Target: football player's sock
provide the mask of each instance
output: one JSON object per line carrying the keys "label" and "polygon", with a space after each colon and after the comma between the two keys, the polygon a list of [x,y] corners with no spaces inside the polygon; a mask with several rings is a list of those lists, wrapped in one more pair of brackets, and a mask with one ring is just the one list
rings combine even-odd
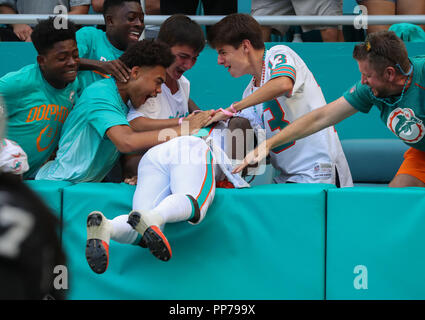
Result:
{"label": "football player's sock", "polygon": [[138,232],[133,229],[130,224],[127,223],[128,219],[128,215],[121,215],[116,217],[112,220],[110,220],[112,226],[111,239],[117,242],[125,244],[134,244],[138,239]]}
{"label": "football player's sock", "polygon": [[192,203],[190,199],[186,195],[182,194],[172,194],[164,199],[153,211],[157,213],[163,217],[164,223],[172,223],[176,222],[189,220],[193,218],[194,212]]}

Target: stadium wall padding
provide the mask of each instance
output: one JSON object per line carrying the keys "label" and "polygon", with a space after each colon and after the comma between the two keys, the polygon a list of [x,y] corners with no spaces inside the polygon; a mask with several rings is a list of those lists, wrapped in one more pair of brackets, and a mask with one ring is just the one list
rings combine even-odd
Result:
{"label": "stadium wall padding", "polygon": [[174,257],[168,262],[159,261],[146,249],[136,246],[110,242],[110,259],[107,271],[101,275],[95,274],[89,267],[85,259],[86,225],[87,215],[94,210],[101,210],[108,219],[130,212],[133,194],[135,187],[123,184],[103,183],[84,183],[63,188],[63,245],[68,257],[70,280],[69,299],[231,299],[324,299],[325,243],[325,190],[333,185],[265,185],[242,190],[228,189],[217,189],[214,201],[202,223],[194,225],[184,222],[166,225],[164,231],[172,247]]}
{"label": "stadium wall padding", "polygon": [[332,300],[351,299],[372,300],[390,300],[394,299],[407,300],[423,300],[425,296],[425,252],[424,248],[425,240],[425,190],[421,188],[405,188],[401,189],[380,187],[374,188],[356,187],[343,189],[329,189],[327,193],[327,248],[326,252],[327,262],[326,285],[327,299]]}
{"label": "stadium wall padding", "polygon": [[100,210],[110,219],[130,211],[135,187],[124,184],[104,183],[85,183],[62,186],[55,182],[45,181],[34,181],[28,184],[47,202],[62,199],[62,244],[68,260],[69,282],[68,299],[135,299],[186,300],[225,299],[232,300],[247,299],[272,300],[291,299],[333,300],[408,299],[425,299],[425,252],[422,247],[425,242],[425,190],[421,188],[360,187],[337,189],[333,185],[297,184],[256,186],[249,189],[217,189],[216,197],[203,222],[195,226],[184,222],[167,225],[164,230],[172,247],[174,257],[168,262],[162,262],[153,257],[146,248],[110,242],[110,260],[108,269],[102,276],[92,272],[85,259],[86,219],[90,211]]}

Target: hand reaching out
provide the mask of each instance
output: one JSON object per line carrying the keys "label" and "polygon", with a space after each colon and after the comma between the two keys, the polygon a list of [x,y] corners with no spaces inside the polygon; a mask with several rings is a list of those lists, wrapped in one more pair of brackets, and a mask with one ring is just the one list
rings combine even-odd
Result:
{"label": "hand reaching out", "polygon": [[262,160],[265,159],[270,152],[270,149],[267,145],[267,140],[263,142],[259,145],[259,146],[247,154],[243,161],[243,163],[235,167],[232,173],[238,173],[248,166],[251,165],[258,163]]}
{"label": "hand reaching out", "polygon": [[130,178],[125,178],[124,181],[126,184],[133,185],[137,185],[137,183],[138,177],[136,176],[134,176]]}
{"label": "hand reaching out", "polygon": [[198,132],[200,128],[205,127],[210,121],[212,115],[214,111],[213,110],[209,110],[207,111],[203,111],[195,113],[192,113],[183,120],[184,123],[185,121],[189,122],[189,133],[191,134],[196,133]]}
{"label": "hand reaching out", "polygon": [[213,110],[212,117],[206,125],[207,126],[208,126],[213,123],[226,120],[232,117],[235,114],[225,109],[219,109],[217,110]]}

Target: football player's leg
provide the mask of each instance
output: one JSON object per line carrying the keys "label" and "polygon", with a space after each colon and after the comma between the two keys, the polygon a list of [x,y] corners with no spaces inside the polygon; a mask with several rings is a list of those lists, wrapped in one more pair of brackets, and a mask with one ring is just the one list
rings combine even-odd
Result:
{"label": "football player's leg", "polygon": [[170,174],[170,181],[172,194],[165,199],[157,206],[155,210],[165,217],[167,222],[188,221],[192,223],[198,223],[202,221],[210,204],[212,203],[215,193],[215,172],[212,154],[205,142],[201,139],[191,140],[190,149],[190,161],[187,163],[180,163],[172,166]]}
{"label": "football player's leg", "polygon": [[162,156],[165,154],[160,151],[163,151],[172,148],[169,144],[164,144],[151,149],[142,159],[139,165],[138,172],[138,182],[133,199],[133,210],[128,217],[128,223],[140,236],[139,246],[148,247],[153,254],[158,258],[164,261],[168,261],[171,257],[171,249],[168,241],[161,230],[166,222],[161,215],[154,211],[155,205],[159,203],[170,194],[169,175],[169,167],[168,163],[163,161]]}

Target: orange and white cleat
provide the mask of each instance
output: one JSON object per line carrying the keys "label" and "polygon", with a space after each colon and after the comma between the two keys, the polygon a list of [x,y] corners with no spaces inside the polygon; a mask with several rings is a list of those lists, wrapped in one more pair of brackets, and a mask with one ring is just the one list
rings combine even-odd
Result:
{"label": "orange and white cleat", "polygon": [[146,216],[137,211],[132,211],[129,215],[128,222],[138,233],[142,235],[142,246],[149,248],[150,252],[157,258],[163,261],[167,261],[171,259],[172,255],[172,251],[167,239],[160,229],[157,225],[149,224],[146,220]]}
{"label": "orange and white cleat", "polygon": [[86,258],[89,265],[92,270],[96,273],[101,274],[105,272],[108,266],[109,262],[109,244],[111,229],[110,223],[104,216],[101,212],[97,211],[93,211],[88,215],[87,222],[87,231],[86,254]]}

